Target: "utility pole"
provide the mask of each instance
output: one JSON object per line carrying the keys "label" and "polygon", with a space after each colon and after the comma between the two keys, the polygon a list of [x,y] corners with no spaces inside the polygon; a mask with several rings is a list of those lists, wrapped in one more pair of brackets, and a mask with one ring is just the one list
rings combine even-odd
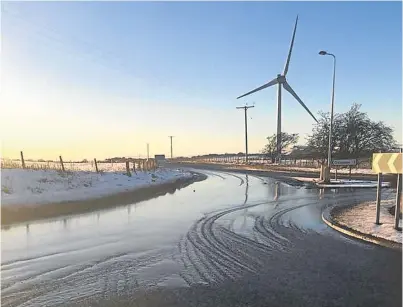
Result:
{"label": "utility pole", "polygon": [[248,139],[247,122],[247,111],[249,108],[253,108],[255,106],[248,106],[247,105],[240,107],[236,107],[236,109],[243,109],[244,111],[244,116],[245,134],[245,153],[246,163],[248,163]]}
{"label": "utility pole", "polygon": [[171,150],[171,160],[173,157],[173,149],[172,140],[174,136],[169,136],[170,140]]}
{"label": "utility pole", "polygon": [[147,143],[147,160],[149,160],[149,143]]}

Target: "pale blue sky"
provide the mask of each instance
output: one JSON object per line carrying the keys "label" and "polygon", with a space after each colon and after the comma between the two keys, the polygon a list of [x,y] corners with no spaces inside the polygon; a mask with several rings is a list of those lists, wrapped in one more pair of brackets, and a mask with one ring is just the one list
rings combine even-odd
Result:
{"label": "pale blue sky", "polygon": [[[329,109],[332,71],[332,58],[318,56],[318,50],[324,49],[337,55],[336,112],[345,112],[354,101],[375,120],[382,120],[396,128],[396,140],[402,141],[402,7],[400,2],[121,2],[2,2],[2,41],[3,111],[1,117],[3,131],[7,130],[3,139],[3,155],[15,155],[22,149],[30,156],[56,157],[59,153],[72,158],[101,158],[112,155],[129,156],[145,155],[146,142],[150,142],[151,154],[169,153],[169,135],[174,135],[174,155],[189,155],[213,152],[244,152],[243,113],[234,108],[246,102],[255,102],[255,108],[250,110],[250,151],[257,152],[264,146],[266,136],[276,132],[276,87],[270,88],[238,101],[236,97],[274,78],[284,67],[296,14],[300,17],[288,77],[288,81],[312,112]],[[287,92],[283,93],[283,131],[301,133],[300,143],[304,143],[305,137],[312,129],[313,120]]]}

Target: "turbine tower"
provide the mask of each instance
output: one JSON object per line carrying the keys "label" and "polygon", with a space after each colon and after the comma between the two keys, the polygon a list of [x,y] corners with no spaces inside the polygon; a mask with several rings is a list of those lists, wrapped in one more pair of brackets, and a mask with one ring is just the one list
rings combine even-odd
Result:
{"label": "turbine tower", "polygon": [[287,59],[285,65],[284,70],[282,74],[278,74],[276,78],[261,86],[249,92],[236,98],[238,99],[259,91],[274,85],[278,84],[277,103],[277,139],[277,159],[279,163],[281,156],[281,111],[282,95],[281,91],[282,87],[292,95],[311,116],[317,123],[317,119],[315,117],[287,82],[286,77],[288,70],[290,62],[291,55],[294,43],[295,36],[298,20],[298,15],[297,15],[293,33],[289,51]]}

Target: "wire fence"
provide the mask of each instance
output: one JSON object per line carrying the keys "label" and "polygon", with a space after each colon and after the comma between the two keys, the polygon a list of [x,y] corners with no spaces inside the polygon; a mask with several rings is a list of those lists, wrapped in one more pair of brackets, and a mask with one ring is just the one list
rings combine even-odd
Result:
{"label": "wire fence", "polygon": [[[300,167],[307,168],[319,168],[323,162],[317,159],[313,158],[299,158],[283,157],[280,163],[274,163],[271,158],[266,157],[268,156],[256,155],[252,155],[248,157],[248,165],[257,165],[268,166],[272,165],[281,166]],[[228,155],[224,156],[204,156],[199,157],[185,158],[181,159],[182,161],[189,162],[196,162],[228,164],[239,164],[241,165],[246,164],[246,157],[238,155]],[[371,165],[371,158],[362,158],[357,160],[357,164],[353,168],[360,169],[365,169],[370,170],[372,166]],[[338,168],[344,168],[339,166]]]}
{"label": "wire fence", "polygon": [[64,161],[60,155],[58,161],[50,160],[46,161],[40,160],[25,159],[23,154],[21,151],[21,159],[1,159],[1,169],[17,169],[40,170],[53,170],[65,172],[76,172],[80,171],[101,173],[106,172],[124,172],[126,173],[140,171],[148,171],[156,169],[159,165],[155,159],[142,159],[126,158],[128,159],[121,158],[117,159],[118,161],[110,160],[98,161],[95,158],[90,161],[85,160],[81,161]]}

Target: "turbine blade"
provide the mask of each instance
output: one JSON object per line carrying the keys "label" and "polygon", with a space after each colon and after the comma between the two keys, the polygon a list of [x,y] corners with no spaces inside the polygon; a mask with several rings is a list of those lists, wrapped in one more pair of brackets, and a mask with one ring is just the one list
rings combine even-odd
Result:
{"label": "turbine blade", "polygon": [[288,71],[291,55],[294,43],[295,36],[298,20],[298,15],[297,15],[295,23],[294,29],[290,46],[289,52],[286,63],[284,69],[283,75],[286,76],[286,75]]}
{"label": "turbine blade", "polygon": [[274,79],[267,83],[262,86],[259,87],[249,92],[238,97],[236,98],[238,99],[246,96],[261,90],[276,84],[278,83],[277,78]]}
{"label": "turbine blade", "polygon": [[311,112],[308,108],[302,101],[298,96],[287,82],[284,82],[283,85],[284,89],[288,91],[304,108],[311,116],[316,122],[318,122],[314,115]]}

